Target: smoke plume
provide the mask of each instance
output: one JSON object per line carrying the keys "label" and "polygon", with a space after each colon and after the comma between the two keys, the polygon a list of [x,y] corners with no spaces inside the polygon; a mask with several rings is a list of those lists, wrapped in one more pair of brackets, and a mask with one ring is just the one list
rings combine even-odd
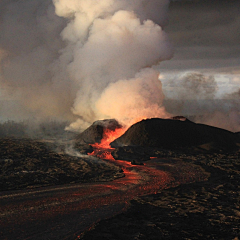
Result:
{"label": "smoke plume", "polygon": [[[151,66],[171,57],[172,52],[168,41],[166,35],[160,26],[152,21],[151,17],[156,18],[156,7],[166,6],[168,1],[119,1],[115,0],[107,1],[73,1],[55,0],[56,13],[61,16],[69,19],[69,23],[62,32],[61,36],[67,42],[67,46],[63,51],[62,56],[72,54],[73,60],[66,66],[70,77],[78,86],[78,90],[72,109],[74,114],[80,117],[75,123],[71,124],[70,129],[86,126],[94,120],[105,118],[115,118],[124,124],[129,124],[137,118],[149,117],[151,114],[145,112],[147,108],[152,109],[152,117],[153,116],[165,117],[165,113],[162,106],[162,93],[157,72],[146,67]],[[160,16],[165,15],[165,7],[163,8],[157,8]],[[163,24],[163,19],[159,18],[158,21]]]}
{"label": "smoke plume", "polygon": [[[167,16],[168,0],[104,0],[100,1],[94,0],[26,0],[22,1],[4,0],[0,2],[0,33],[0,76],[1,86],[12,101],[8,101],[24,116],[44,117],[54,117],[70,120],[79,119],[70,125],[69,129],[83,129],[96,120],[104,118],[117,118],[122,124],[130,124],[134,119],[153,116],[164,117],[168,116],[162,105],[163,95],[158,77],[159,73],[151,67],[161,61],[171,58],[172,54],[171,46],[163,29],[167,22]],[[1,111],[1,115],[8,114],[6,105]]]}

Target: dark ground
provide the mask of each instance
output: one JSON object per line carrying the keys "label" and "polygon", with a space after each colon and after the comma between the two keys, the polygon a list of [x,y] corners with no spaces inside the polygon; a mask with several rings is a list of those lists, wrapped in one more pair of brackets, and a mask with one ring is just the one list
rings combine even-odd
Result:
{"label": "dark ground", "polygon": [[[122,239],[126,240],[135,239],[225,239],[240,240],[240,151],[236,150],[227,153],[221,150],[217,152],[208,151],[212,145],[207,144],[190,153],[191,151],[152,149],[158,161],[165,161],[164,159],[174,159],[169,163],[162,164],[160,170],[171,172],[176,175],[182,176],[181,171],[175,172],[171,171],[172,165],[181,163],[200,166],[211,175],[206,181],[184,184],[177,187],[161,190],[157,194],[144,196],[132,200],[128,210],[112,218],[98,222],[91,230],[82,235],[81,239]],[[123,176],[120,168],[112,164],[107,164],[99,160],[91,161],[82,157],[72,157],[64,153],[53,144],[30,139],[8,138],[0,138],[0,182],[1,190],[10,190],[80,182],[108,181]],[[130,155],[128,147],[121,153],[119,149],[114,153],[130,157],[129,161],[135,156],[142,157],[147,154],[138,148],[131,148]],[[175,166],[174,169],[182,169]]]}
{"label": "dark ground", "polygon": [[[53,185],[60,184],[84,182],[109,181],[124,176],[120,168],[113,164],[107,163],[93,157],[81,157],[71,156],[60,151],[62,149],[56,149],[56,146],[50,142],[43,142],[27,138],[0,138],[0,190],[11,190],[27,188],[32,188]],[[60,146],[60,148],[65,148],[65,146]]]}
{"label": "dark ground", "polygon": [[195,156],[188,156],[185,154],[176,154],[176,158],[199,165],[212,175],[207,181],[181,185],[177,187],[163,190],[157,194],[145,196],[132,200],[129,209],[125,212],[110,219],[101,221],[90,231],[85,234],[82,239],[86,240],[103,239],[117,239],[121,240],[140,239],[225,239],[232,239],[236,240],[240,239],[240,153],[236,151],[228,154],[199,154]]}

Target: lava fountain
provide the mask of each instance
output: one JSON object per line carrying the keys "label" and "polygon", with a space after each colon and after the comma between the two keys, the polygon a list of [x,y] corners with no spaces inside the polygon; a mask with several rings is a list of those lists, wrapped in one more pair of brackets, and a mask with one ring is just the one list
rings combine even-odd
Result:
{"label": "lava fountain", "polygon": [[115,149],[111,148],[110,143],[125,133],[126,129],[127,128],[117,128],[113,130],[107,128],[103,130],[103,138],[102,138],[100,143],[89,144],[93,147],[94,151],[88,155],[90,155],[95,156],[101,159],[114,160],[115,160],[111,154],[112,150],[114,150]]}

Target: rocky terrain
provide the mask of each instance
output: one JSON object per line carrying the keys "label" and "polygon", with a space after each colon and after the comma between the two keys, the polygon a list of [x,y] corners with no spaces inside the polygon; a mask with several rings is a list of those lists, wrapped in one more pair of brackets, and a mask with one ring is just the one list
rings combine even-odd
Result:
{"label": "rocky terrain", "polygon": [[[223,239],[240,240],[240,165],[239,134],[201,124],[196,124],[184,118],[176,118],[174,119],[152,119],[144,120],[131,126],[123,135],[111,143],[112,149],[101,149],[100,151],[108,151],[115,160],[130,161],[133,165],[145,165],[151,168],[151,163],[159,170],[164,171],[173,176],[173,179],[185,179],[186,181],[179,181],[184,184],[175,183],[175,187],[158,191],[157,194],[143,196],[133,199],[126,211],[109,219],[99,221],[88,231],[78,237],[82,239],[112,239],[126,240],[139,239]],[[58,145],[50,141],[42,141],[25,138],[0,138],[0,186],[2,190],[29,188],[51,185],[80,182],[107,181],[124,176],[120,168],[112,164],[90,156],[83,157],[80,152],[85,154],[90,152],[94,149],[89,144],[101,141],[110,123],[112,131],[121,127],[115,120],[97,121],[88,129],[74,138],[74,145],[78,152],[73,149],[66,150],[65,145]],[[190,169],[203,169],[205,177],[198,182],[187,181],[194,173]],[[181,171],[181,166],[189,166],[189,176],[184,175]]]}
{"label": "rocky terrain", "polygon": [[127,211],[116,216],[110,219],[100,221],[89,231],[84,234],[80,239],[89,240],[99,239],[124,240],[141,239],[145,240],[154,239],[225,239],[240,240],[240,166],[239,133],[234,133],[221,129],[201,124],[196,124],[184,118],[177,118],[173,119],[147,119],[133,125],[121,136],[110,144],[114,149],[111,154],[114,158],[129,161],[133,164],[142,165],[149,161],[161,162],[159,169],[181,178],[181,172],[176,172],[177,164],[195,165],[203,168],[210,175],[206,181],[182,184],[174,188],[164,189],[153,195],[142,196],[131,201],[131,204]]}
{"label": "rocky terrain", "polygon": [[95,121],[90,127],[89,126],[86,130],[79,134],[77,136],[75,139],[75,147],[77,148],[83,146],[81,145],[89,144],[100,143],[104,136],[104,131],[107,129],[111,131],[114,131],[119,128],[123,128],[122,127],[115,119],[106,119],[104,120]]}
{"label": "rocky terrain", "polygon": [[165,119],[155,118],[143,120],[131,126],[125,133],[110,144],[113,148],[125,146],[157,147],[167,149],[192,148],[201,147],[205,144],[211,144],[211,150],[232,150],[237,148],[236,144],[240,141],[238,134],[222,129],[202,124],[199,124],[192,122],[185,118],[181,117],[175,117],[171,119]]}
{"label": "rocky terrain", "polygon": [[165,189],[154,195],[145,196],[132,200],[129,209],[125,212],[110,219],[101,221],[93,227],[91,231],[85,233],[82,239],[86,240],[103,239],[119,240],[142,239],[146,240],[151,239],[211,239],[237,240],[240,239],[240,155],[239,151],[229,153],[199,154],[192,155],[171,152],[169,159],[173,157],[182,161],[200,166],[210,173],[210,178],[206,181],[181,185],[175,188]]}
{"label": "rocky terrain", "polygon": [[0,190],[9,190],[27,188],[70,183],[83,182],[106,181],[112,180],[116,178],[124,176],[120,168],[114,165],[93,157],[81,156],[83,157],[71,156],[63,152],[61,152],[54,146],[48,142],[35,140],[27,138],[0,138]]}

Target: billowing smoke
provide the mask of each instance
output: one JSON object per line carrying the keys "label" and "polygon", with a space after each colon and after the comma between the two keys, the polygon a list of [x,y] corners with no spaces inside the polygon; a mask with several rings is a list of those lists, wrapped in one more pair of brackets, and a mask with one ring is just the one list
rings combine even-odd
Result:
{"label": "billowing smoke", "polygon": [[[162,105],[164,97],[162,92],[162,88],[161,83],[158,79],[158,74],[155,70],[151,69],[143,69],[142,71],[136,74],[134,78],[127,80],[121,80],[115,83],[110,84],[108,88],[106,88],[101,96],[101,98],[97,101],[96,106],[99,110],[102,115],[108,116],[109,112],[118,119],[121,119],[121,122],[128,124],[132,124],[145,118],[158,117],[166,117],[171,115],[166,113],[165,109]],[[106,102],[108,103],[106,107]]]}
{"label": "billowing smoke", "polygon": [[[1,9],[0,30],[0,55],[1,65],[0,76],[1,84],[13,101],[23,115],[31,115],[37,117],[55,117],[71,119],[78,118],[74,123],[70,125],[69,129],[83,129],[96,120],[104,118],[117,118],[122,124],[131,124],[134,119],[149,117],[168,117],[162,105],[163,95],[158,77],[159,74],[152,66],[172,57],[172,50],[166,35],[162,28],[167,24],[167,16],[168,0],[104,0],[100,1],[94,0],[26,0],[22,1],[4,0],[0,4]],[[1,114],[7,113],[2,110]]]}
{"label": "billowing smoke", "polygon": [[[62,32],[62,38],[68,43],[67,47],[63,51],[62,56],[72,54],[73,60],[68,64],[67,69],[70,77],[78,86],[78,90],[73,107],[73,113],[80,117],[75,123],[71,124],[70,129],[81,127],[88,125],[94,120],[105,118],[115,118],[124,124],[131,124],[136,118],[140,118],[154,116],[163,117],[167,116],[162,106],[163,97],[157,71],[147,68],[171,57],[172,53],[169,43],[165,34],[161,27],[149,19],[156,17],[156,8],[160,17],[165,14],[165,9],[168,1],[129,1],[118,0],[98,1],[74,0],[70,1],[60,0],[55,0],[56,13],[60,16],[68,18],[70,22]],[[164,20],[160,18],[160,25]]]}

